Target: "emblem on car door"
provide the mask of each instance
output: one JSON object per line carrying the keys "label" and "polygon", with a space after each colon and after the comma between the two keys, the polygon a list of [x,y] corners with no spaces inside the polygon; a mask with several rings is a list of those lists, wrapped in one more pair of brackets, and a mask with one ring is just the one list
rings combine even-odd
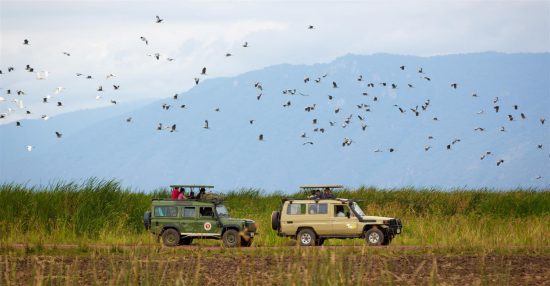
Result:
{"label": "emblem on car door", "polygon": [[205,222],[203,226],[206,231],[209,231],[210,230],[212,226],[210,222]]}

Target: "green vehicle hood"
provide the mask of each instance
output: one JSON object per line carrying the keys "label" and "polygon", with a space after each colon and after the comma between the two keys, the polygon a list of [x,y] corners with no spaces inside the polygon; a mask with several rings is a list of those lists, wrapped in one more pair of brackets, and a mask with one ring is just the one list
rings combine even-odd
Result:
{"label": "green vehicle hood", "polygon": [[220,220],[222,224],[227,225],[241,225],[245,223],[245,222],[250,223],[254,223],[254,221],[252,220],[246,219],[234,218],[220,217]]}

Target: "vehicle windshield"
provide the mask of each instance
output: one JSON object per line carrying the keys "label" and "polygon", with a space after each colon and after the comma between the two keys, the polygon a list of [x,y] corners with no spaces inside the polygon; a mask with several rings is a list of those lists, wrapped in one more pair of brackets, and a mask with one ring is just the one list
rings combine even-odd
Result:
{"label": "vehicle windshield", "polygon": [[227,209],[224,205],[217,205],[216,207],[216,211],[219,217],[229,217],[229,213]]}
{"label": "vehicle windshield", "polygon": [[352,207],[354,211],[355,211],[357,215],[363,217],[361,216],[365,216],[365,213],[363,211],[356,202],[353,202]]}

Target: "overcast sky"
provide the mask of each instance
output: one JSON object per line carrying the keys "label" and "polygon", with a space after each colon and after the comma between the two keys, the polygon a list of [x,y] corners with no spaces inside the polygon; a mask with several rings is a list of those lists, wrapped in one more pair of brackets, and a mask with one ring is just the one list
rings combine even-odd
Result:
{"label": "overcast sky", "polygon": [[[140,2],[74,1],[60,2],[38,1],[0,1],[0,68],[4,73],[0,78],[1,96],[9,100],[0,103],[0,114],[13,107],[12,119],[20,118],[25,109],[31,109],[36,116],[108,105],[111,98],[121,102],[167,97],[193,87],[193,80],[204,66],[208,68],[208,77],[229,76],[279,63],[308,64],[330,61],[335,58],[350,53],[360,54],[387,53],[427,56],[434,55],[490,51],[509,52],[550,52],[550,1],[454,1],[298,2],[198,2],[164,1]],[[6,89],[25,91],[23,110],[18,110],[5,94]],[[26,64],[30,64],[36,71],[47,70],[50,76],[45,80],[36,80],[36,74],[23,71]],[[41,98],[48,94],[65,103],[63,108],[41,103]],[[92,81],[76,77],[75,72],[93,76]],[[57,96],[53,92],[59,85],[66,89]],[[157,52],[161,54],[161,61],[148,56]],[[6,75],[7,66],[15,67],[16,71]],[[120,91],[112,91],[112,84],[121,85]],[[159,24],[155,23],[156,14],[165,20]],[[104,87],[104,93],[95,91],[100,84]],[[117,74],[116,78],[106,79],[106,74]],[[140,40],[140,36],[147,37],[149,45]],[[249,43],[249,48],[240,47],[245,41]],[[29,39],[30,45],[22,45],[24,39]],[[308,30],[307,25],[314,25],[316,29]],[[99,94],[103,94],[103,99],[94,99]],[[225,53],[232,53],[232,57],[226,58]],[[166,58],[174,58],[170,63]]]}

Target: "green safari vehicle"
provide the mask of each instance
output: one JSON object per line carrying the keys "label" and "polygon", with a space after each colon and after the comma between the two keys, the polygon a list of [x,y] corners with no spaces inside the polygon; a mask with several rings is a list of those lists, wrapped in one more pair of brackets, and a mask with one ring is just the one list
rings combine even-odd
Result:
{"label": "green safari vehicle", "polygon": [[[225,247],[247,247],[251,245],[256,232],[256,224],[254,220],[231,218],[227,209],[223,204],[223,200],[208,193],[200,198],[189,198],[184,200],[162,199],[153,199],[151,209],[144,214],[144,224],[145,228],[162,240],[163,244],[170,247],[180,245],[190,245],[194,239],[221,239]],[[172,185],[171,188],[187,188],[191,190],[196,188],[203,189],[210,189],[214,186],[198,185]]]}

